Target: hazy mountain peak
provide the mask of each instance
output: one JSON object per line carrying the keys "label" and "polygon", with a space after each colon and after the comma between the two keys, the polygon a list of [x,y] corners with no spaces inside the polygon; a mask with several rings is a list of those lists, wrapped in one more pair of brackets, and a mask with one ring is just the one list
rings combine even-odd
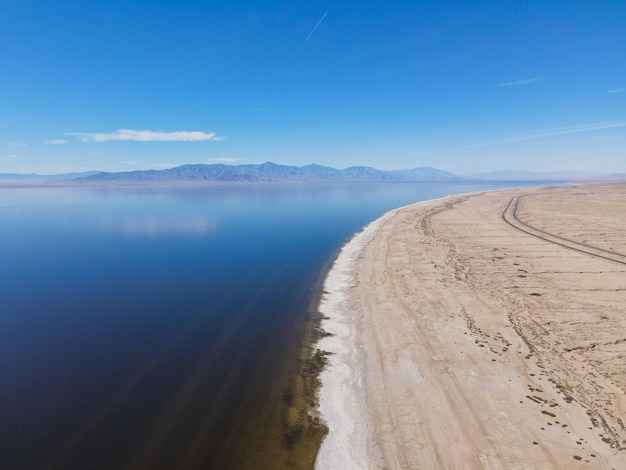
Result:
{"label": "hazy mountain peak", "polygon": [[475,174],[468,177],[462,177],[446,171],[431,167],[420,167],[398,170],[381,170],[368,166],[355,166],[339,169],[313,163],[301,167],[277,164],[269,161],[259,164],[228,165],[220,163],[210,164],[196,163],[160,170],[139,170],[124,172],[100,172],[72,173],[56,175],[28,175],[0,174],[0,180],[63,181],[72,180],[78,182],[173,182],[179,181],[202,182],[300,182],[314,181],[325,182],[435,182],[469,180],[499,181],[512,180],[525,181],[560,180],[578,180],[596,178],[600,176],[579,172],[538,172],[509,170],[496,172]]}

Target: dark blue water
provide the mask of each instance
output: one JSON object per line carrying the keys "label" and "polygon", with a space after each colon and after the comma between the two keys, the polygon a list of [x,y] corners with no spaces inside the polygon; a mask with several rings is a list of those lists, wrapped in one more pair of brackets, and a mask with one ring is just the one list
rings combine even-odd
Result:
{"label": "dark blue water", "polygon": [[289,335],[305,321],[315,279],[336,250],[359,228],[392,208],[422,200],[492,188],[497,185],[458,184],[284,185],[228,185],[201,187],[0,188],[0,466],[5,469],[56,468],[219,468],[227,465],[229,449],[270,395],[271,383],[285,359]]}

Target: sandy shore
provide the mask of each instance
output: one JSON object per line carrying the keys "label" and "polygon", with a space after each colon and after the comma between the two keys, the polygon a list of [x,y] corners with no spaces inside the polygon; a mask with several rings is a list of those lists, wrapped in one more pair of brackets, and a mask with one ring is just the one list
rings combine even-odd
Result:
{"label": "sandy shore", "polygon": [[319,341],[318,348],[330,352],[327,368],[321,373],[320,414],[330,429],[316,459],[316,469],[412,468],[586,468],[609,469],[626,468],[626,229],[626,185],[507,190],[445,198],[392,211],[370,225],[344,247],[327,278],[320,310],[325,316],[321,326],[332,335]]}

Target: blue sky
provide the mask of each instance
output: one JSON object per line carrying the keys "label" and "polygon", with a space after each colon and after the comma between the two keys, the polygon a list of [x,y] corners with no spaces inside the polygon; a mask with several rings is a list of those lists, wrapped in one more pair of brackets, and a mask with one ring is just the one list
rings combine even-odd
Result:
{"label": "blue sky", "polygon": [[505,169],[626,172],[626,3],[622,1],[493,1],[489,2],[327,1],[92,1],[2,0],[0,4],[0,172],[53,173],[90,170],[121,171],[210,162],[307,164],[313,162],[341,168],[358,164],[390,169],[432,166],[462,174]]}

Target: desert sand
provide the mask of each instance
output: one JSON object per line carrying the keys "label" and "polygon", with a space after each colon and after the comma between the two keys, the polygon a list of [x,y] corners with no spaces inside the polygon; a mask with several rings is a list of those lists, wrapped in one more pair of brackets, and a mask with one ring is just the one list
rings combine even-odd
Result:
{"label": "desert sand", "polygon": [[320,376],[319,411],[329,430],[316,459],[317,469],[400,469],[459,468],[517,469],[626,468],[626,234],[626,185],[590,185],[553,188],[526,188],[456,196],[396,209],[369,225],[343,248],[326,280],[320,311],[325,317],[321,325],[330,335],[319,341],[318,348],[329,353],[327,366]]}

